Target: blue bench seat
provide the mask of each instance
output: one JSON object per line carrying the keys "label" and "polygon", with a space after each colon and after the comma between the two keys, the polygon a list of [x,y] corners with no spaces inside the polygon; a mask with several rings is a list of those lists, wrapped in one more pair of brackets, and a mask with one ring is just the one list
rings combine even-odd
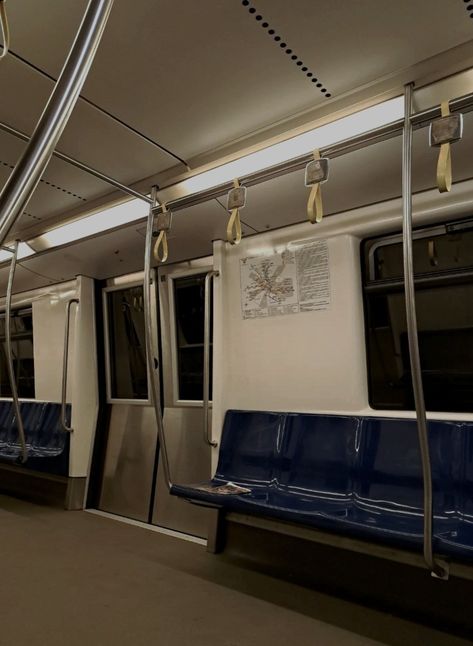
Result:
{"label": "blue bench seat", "polygon": [[[195,502],[213,505],[226,510],[275,518],[422,552],[423,539],[423,479],[416,421],[407,419],[246,411],[228,411],[224,423],[217,472],[210,482],[199,485],[173,485],[171,493]],[[429,428],[433,489],[433,544],[437,554],[473,561],[473,423],[442,421],[430,421]],[[229,483],[243,487],[246,493],[220,493],[218,488]]]}
{"label": "blue bench seat", "polygon": [[[57,403],[45,402],[21,402],[20,407],[26,440],[28,460],[24,463],[20,463],[26,468],[61,475],[68,475],[70,438],[68,433],[62,429],[61,420],[61,405]],[[19,464],[22,453],[21,445],[19,441],[17,422],[12,401],[0,401],[0,461]],[[66,418],[69,424],[71,412],[69,404],[66,410]]]}

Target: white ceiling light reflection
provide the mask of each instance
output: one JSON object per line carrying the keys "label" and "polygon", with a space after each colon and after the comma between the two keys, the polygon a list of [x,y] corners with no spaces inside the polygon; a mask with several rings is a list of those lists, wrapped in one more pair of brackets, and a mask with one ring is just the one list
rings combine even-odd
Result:
{"label": "white ceiling light reflection", "polygon": [[365,109],[263,149],[184,180],[180,184],[185,190],[186,194],[200,192],[265,169],[311,152],[315,149],[326,147],[393,122],[403,117],[404,113],[404,97],[397,97]]}
{"label": "white ceiling light reflection", "polygon": [[128,224],[147,216],[149,208],[148,204],[141,200],[135,199],[129,201],[71,222],[51,230],[30,241],[33,247],[39,251],[66,244],[107,231],[114,228]]}

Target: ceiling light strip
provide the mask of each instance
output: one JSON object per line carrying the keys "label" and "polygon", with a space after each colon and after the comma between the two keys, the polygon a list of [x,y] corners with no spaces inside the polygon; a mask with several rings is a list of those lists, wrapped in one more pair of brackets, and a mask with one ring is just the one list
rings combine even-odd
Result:
{"label": "ceiling light strip", "polygon": [[[278,156],[286,148],[275,148],[280,145],[314,146],[315,137],[336,133],[332,138],[333,144],[327,138],[324,145],[319,147],[322,155],[332,158],[337,157],[397,136],[402,132],[403,118],[390,119],[396,116],[398,98],[385,102],[385,112],[383,118],[381,103],[371,107],[380,109],[378,116],[378,127],[363,131],[362,120],[358,125],[358,133],[340,140],[341,132],[348,134],[341,126],[354,125],[350,118],[363,117],[371,126],[375,113],[369,108],[293,138],[274,145],[197,175],[162,189],[159,196],[175,211],[199,204],[214,198],[224,196],[232,186],[234,182],[225,179],[225,174],[234,173],[236,163],[246,165],[251,171],[239,173],[242,185],[251,186],[302,169],[312,158],[312,152],[296,154],[296,150],[292,147],[292,153],[284,161],[270,165],[271,156],[264,156],[274,148]],[[147,209],[142,199],[132,200],[63,225],[29,241],[33,250],[38,252],[64,245],[121,227],[146,217]],[[440,115],[440,106],[436,106],[412,115],[411,121],[414,128],[421,128]],[[473,110],[473,93],[450,101],[451,112],[468,112]],[[201,190],[196,182],[199,178],[203,187],[212,179],[215,183]],[[261,168],[255,168],[255,160],[262,163]],[[146,198],[146,203],[151,199],[147,196],[141,196]],[[220,184],[216,180],[220,173]],[[253,157],[261,153],[262,157]],[[172,199],[173,193],[178,195]]]}

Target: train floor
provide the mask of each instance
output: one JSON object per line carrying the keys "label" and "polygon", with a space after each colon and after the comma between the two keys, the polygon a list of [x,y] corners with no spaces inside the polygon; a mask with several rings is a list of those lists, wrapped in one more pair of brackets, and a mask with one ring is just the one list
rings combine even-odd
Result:
{"label": "train floor", "polygon": [[400,645],[459,646],[471,642],[244,568],[223,555],[209,555],[203,546],[85,512],[65,512],[0,495],[0,646],[150,646],[229,646],[319,646]]}

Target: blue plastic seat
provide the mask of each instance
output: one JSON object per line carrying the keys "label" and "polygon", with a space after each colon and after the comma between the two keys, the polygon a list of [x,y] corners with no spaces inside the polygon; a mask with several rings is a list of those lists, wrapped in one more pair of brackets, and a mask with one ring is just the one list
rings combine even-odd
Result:
{"label": "blue plastic seat", "polygon": [[[276,518],[356,537],[421,551],[423,540],[423,478],[416,422],[408,419],[243,411],[228,411],[225,418],[216,478],[200,485],[173,486],[171,493],[197,502],[214,505],[228,510]],[[429,421],[429,434],[433,489],[433,545],[438,554],[473,560],[473,423]],[[230,482],[246,488],[246,493],[221,495],[215,488]]]}
{"label": "blue plastic seat", "polygon": [[[61,404],[45,402],[21,402],[20,409],[24,428],[28,460],[21,465],[31,469],[63,475],[68,475],[69,451],[70,440],[69,434],[62,429],[61,420]],[[22,453],[22,449],[19,439],[17,421],[11,401],[0,401],[0,460],[10,462],[19,463]],[[70,406],[67,406],[66,413],[67,420],[70,421]]]}
{"label": "blue plastic seat", "polygon": [[171,494],[199,501],[220,505],[223,497],[228,508],[241,507],[242,498],[248,499],[248,505],[259,504],[263,505],[268,500],[269,490],[278,473],[284,432],[285,415],[277,413],[237,411],[228,411],[225,417],[216,476],[208,483],[201,483],[212,488],[230,482],[249,490],[249,492],[241,495],[223,495],[199,489],[199,485],[173,485]]}

